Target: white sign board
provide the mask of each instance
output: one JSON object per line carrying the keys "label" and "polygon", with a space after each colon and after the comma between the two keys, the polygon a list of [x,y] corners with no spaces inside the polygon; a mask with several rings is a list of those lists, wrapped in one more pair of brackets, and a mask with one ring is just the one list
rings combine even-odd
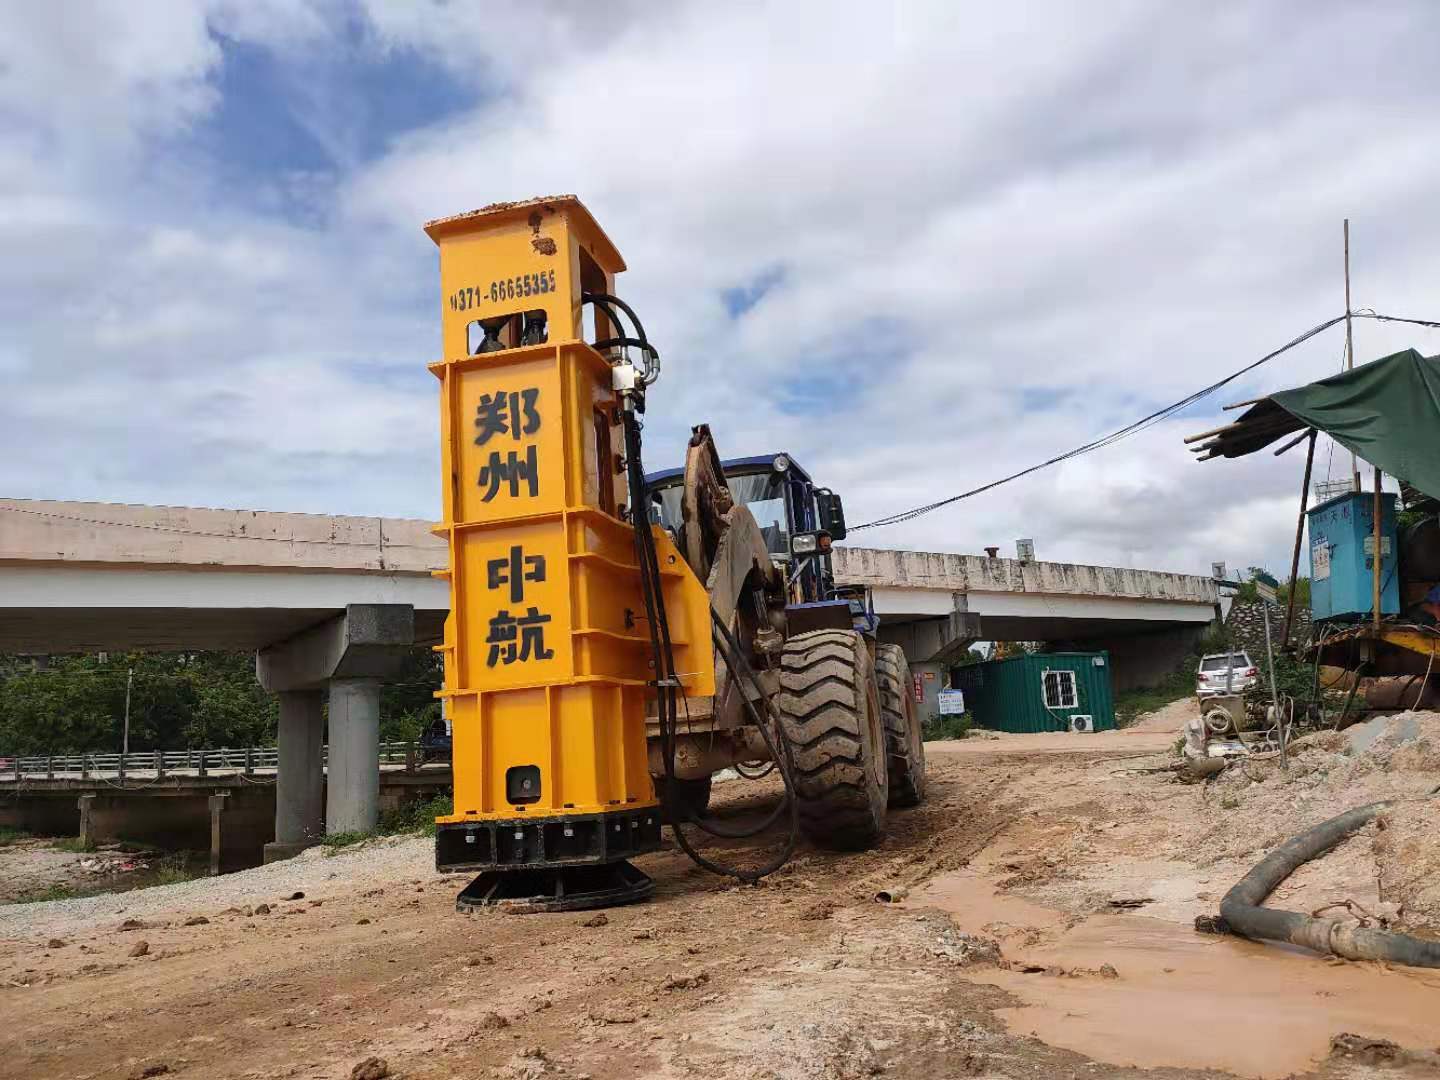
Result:
{"label": "white sign board", "polygon": [[1255,583],[1257,593],[1261,599],[1267,603],[1273,604],[1277,602],[1277,592],[1275,588],[1264,581],[1256,580]]}
{"label": "white sign board", "polygon": [[1313,580],[1318,581],[1328,580],[1331,573],[1331,550],[1328,541],[1323,537],[1316,540],[1311,549],[1312,575]]}
{"label": "white sign board", "polygon": [[940,715],[962,715],[965,711],[964,692],[955,688],[938,691],[938,706]]}

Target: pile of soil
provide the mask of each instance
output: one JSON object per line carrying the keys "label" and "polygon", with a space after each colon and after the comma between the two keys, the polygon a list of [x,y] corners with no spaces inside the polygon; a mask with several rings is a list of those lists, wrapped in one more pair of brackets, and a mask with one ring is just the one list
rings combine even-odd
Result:
{"label": "pile of soil", "polygon": [[1377,718],[1341,732],[1319,732],[1294,741],[1286,770],[1277,757],[1236,762],[1214,781],[1200,814],[1205,826],[1189,840],[1189,854],[1203,865],[1265,851],[1309,827],[1352,808],[1381,800],[1395,801],[1394,809],[1323,859],[1302,868],[1283,889],[1281,898],[1299,891],[1307,901],[1339,902],[1348,900],[1370,913],[1374,907],[1389,926],[1414,932],[1440,934],[1440,832],[1434,827],[1440,804],[1440,712],[1415,712]]}

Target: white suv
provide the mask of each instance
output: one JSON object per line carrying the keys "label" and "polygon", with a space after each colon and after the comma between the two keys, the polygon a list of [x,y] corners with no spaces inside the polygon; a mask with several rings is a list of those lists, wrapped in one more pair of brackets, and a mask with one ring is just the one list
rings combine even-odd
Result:
{"label": "white suv", "polygon": [[[1259,673],[1244,650],[1225,654],[1212,654],[1202,657],[1197,673],[1197,695],[1201,697],[1229,693],[1242,693],[1258,683]],[[1227,672],[1229,681],[1227,691]]]}

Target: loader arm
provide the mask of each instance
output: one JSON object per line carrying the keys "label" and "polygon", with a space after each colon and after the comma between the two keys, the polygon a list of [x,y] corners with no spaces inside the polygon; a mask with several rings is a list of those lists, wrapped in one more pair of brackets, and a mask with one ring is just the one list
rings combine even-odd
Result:
{"label": "loader arm", "polygon": [[[757,521],[746,506],[736,503],[725,481],[723,466],[707,424],[695,426],[687,451],[678,546],[698,578],[705,582],[711,608],[745,645],[768,644],[778,650],[782,639],[785,586],[783,572],[773,561]],[[740,728],[746,721],[738,680],[731,679],[723,661],[717,654],[714,698],[689,698],[679,727],[686,733],[705,733]],[[770,694],[777,688],[776,676],[763,661],[756,663],[762,686]],[[659,734],[653,702],[647,714],[647,727],[652,739]]]}

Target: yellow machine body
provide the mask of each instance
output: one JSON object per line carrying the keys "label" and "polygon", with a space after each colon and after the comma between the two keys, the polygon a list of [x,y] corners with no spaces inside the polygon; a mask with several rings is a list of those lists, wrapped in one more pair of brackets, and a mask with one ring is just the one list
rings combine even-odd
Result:
{"label": "yellow machine body", "polygon": [[[582,292],[609,293],[624,261],[582,204],[569,196],[497,206],[429,223],[425,229],[439,247],[444,358],[429,366],[441,383],[443,514],[436,531],[448,541],[451,612],[444,641],[444,689],[453,735],[454,814],[438,819],[437,864],[441,869],[514,869],[610,862],[659,845],[659,817],[647,762],[645,716],[653,663],[631,523],[621,516],[626,503],[619,408],[610,361],[585,342]],[[716,692],[707,590],[658,527],[655,534],[678,669],[688,696]],[[608,323],[597,313],[597,333],[606,336]]]}

